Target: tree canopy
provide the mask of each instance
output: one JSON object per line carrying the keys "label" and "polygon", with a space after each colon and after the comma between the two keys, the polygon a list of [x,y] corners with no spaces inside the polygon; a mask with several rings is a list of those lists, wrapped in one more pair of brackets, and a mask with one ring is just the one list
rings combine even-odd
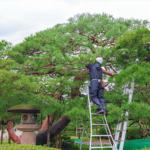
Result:
{"label": "tree canopy", "polygon": [[[129,106],[127,103],[127,96],[123,95],[123,89],[122,85],[127,81],[131,81],[134,76],[134,81],[138,87],[136,88],[141,88],[147,84],[149,90],[149,58],[150,54],[147,48],[149,44],[149,29],[147,28],[149,21],[131,20],[121,18],[115,19],[113,16],[105,14],[80,14],[68,19],[68,23],[54,25],[54,27],[37,33],[26,38],[23,42],[12,47],[11,49],[5,48],[5,45],[1,46],[3,50],[1,55],[7,57],[4,60],[4,57],[0,59],[0,71],[2,77],[0,81],[1,85],[1,117],[7,114],[6,112],[8,108],[17,104],[28,103],[35,106],[40,109],[42,113],[47,114],[54,113],[59,116],[62,115],[68,116],[72,121],[79,117],[85,120],[88,118],[87,101],[87,97],[80,92],[85,86],[85,81],[89,81],[89,76],[85,67],[86,63],[94,63],[96,57],[106,57],[106,61],[103,63],[103,67],[107,70],[111,69],[115,72],[122,71],[109,82],[116,82],[116,87],[110,91],[105,92],[106,101],[110,102],[107,107],[109,111],[110,121],[118,121],[118,117],[122,118],[121,114],[129,107],[131,111],[134,105],[142,106],[137,101],[139,100],[137,94],[135,100]],[[141,100],[144,108],[148,108],[145,111],[149,109],[149,104]],[[133,116],[139,112],[137,111],[131,112],[132,112]],[[120,108],[120,103],[124,104],[122,108]]]}

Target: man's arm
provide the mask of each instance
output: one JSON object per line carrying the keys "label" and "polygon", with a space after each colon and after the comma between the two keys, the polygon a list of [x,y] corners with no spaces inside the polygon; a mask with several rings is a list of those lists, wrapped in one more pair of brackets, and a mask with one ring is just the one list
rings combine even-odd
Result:
{"label": "man's arm", "polygon": [[109,72],[103,69],[102,68],[102,73],[103,73],[110,76],[114,76],[116,73]]}

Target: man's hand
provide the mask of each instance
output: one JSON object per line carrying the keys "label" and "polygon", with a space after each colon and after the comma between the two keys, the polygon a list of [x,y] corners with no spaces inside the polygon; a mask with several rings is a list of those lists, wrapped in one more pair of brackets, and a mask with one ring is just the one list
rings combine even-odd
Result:
{"label": "man's hand", "polygon": [[111,76],[117,75],[115,74],[117,73],[112,73],[112,75]]}
{"label": "man's hand", "polygon": [[116,75],[118,73],[111,73],[110,77],[111,76],[112,77]]}

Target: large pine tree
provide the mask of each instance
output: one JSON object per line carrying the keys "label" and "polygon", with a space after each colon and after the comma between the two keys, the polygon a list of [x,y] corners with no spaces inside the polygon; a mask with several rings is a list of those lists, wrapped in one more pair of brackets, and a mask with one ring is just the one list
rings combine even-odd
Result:
{"label": "large pine tree", "polygon": [[[95,58],[100,56],[107,57],[103,67],[107,70],[109,68],[115,71],[125,69],[129,66],[131,67],[131,64],[124,61],[124,55],[125,47],[121,52],[120,48],[121,44],[120,44],[122,36],[125,32],[136,29],[139,26],[146,26],[149,22],[134,20],[126,20],[122,18],[116,19],[110,15],[104,14],[81,14],[69,19],[69,23],[62,24],[58,24],[52,28],[37,33],[28,37],[21,43],[15,46],[10,50],[6,48],[2,52],[1,56],[7,56],[7,58],[3,57],[0,61],[1,74],[4,78],[1,78],[1,103],[5,105],[7,103],[6,107],[1,110],[1,118],[7,115],[6,110],[12,106],[22,103],[28,103],[35,106],[41,110],[42,114],[48,115],[53,113],[55,118],[62,116],[56,123],[51,126],[51,139],[57,135],[70,122],[80,118],[84,121],[88,119],[87,100],[85,95],[80,92],[85,85],[85,81],[89,81],[89,76],[85,67],[86,63],[95,63]],[[117,86],[116,91],[116,95],[110,91],[110,94],[106,94],[106,101],[112,102],[108,106],[108,110],[109,112],[117,110],[124,111],[118,107],[123,99],[125,99],[125,96],[118,96],[123,93]],[[47,135],[46,130],[39,132],[37,136],[37,142],[45,144]],[[121,117],[120,113],[115,114],[113,113],[108,113],[108,118],[113,122],[115,118]],[[120,81],[119,76],[115,78],[118,83]],[[116,62],[112,59],[117,56]],[[118,37],[120,37],[117,41],[115,47],[115,42]],[[7,91],[3,90],[4,84]],[[125,65],[121,65],[121,63],[125,63]],[[109,95],[113,95],[111,99]],[[118,54],[116,52],[118,48]]]}

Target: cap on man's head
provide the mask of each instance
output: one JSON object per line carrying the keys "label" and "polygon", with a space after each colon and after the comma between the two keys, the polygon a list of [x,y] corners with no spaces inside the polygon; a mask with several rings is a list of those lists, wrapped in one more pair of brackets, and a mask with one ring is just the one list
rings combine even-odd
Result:
{"label": "cap on man's head", "polygon": [[103,58],[102,57],[98,57],[96,58],[97,62],[99,62],[101,65],[103,61]]}

